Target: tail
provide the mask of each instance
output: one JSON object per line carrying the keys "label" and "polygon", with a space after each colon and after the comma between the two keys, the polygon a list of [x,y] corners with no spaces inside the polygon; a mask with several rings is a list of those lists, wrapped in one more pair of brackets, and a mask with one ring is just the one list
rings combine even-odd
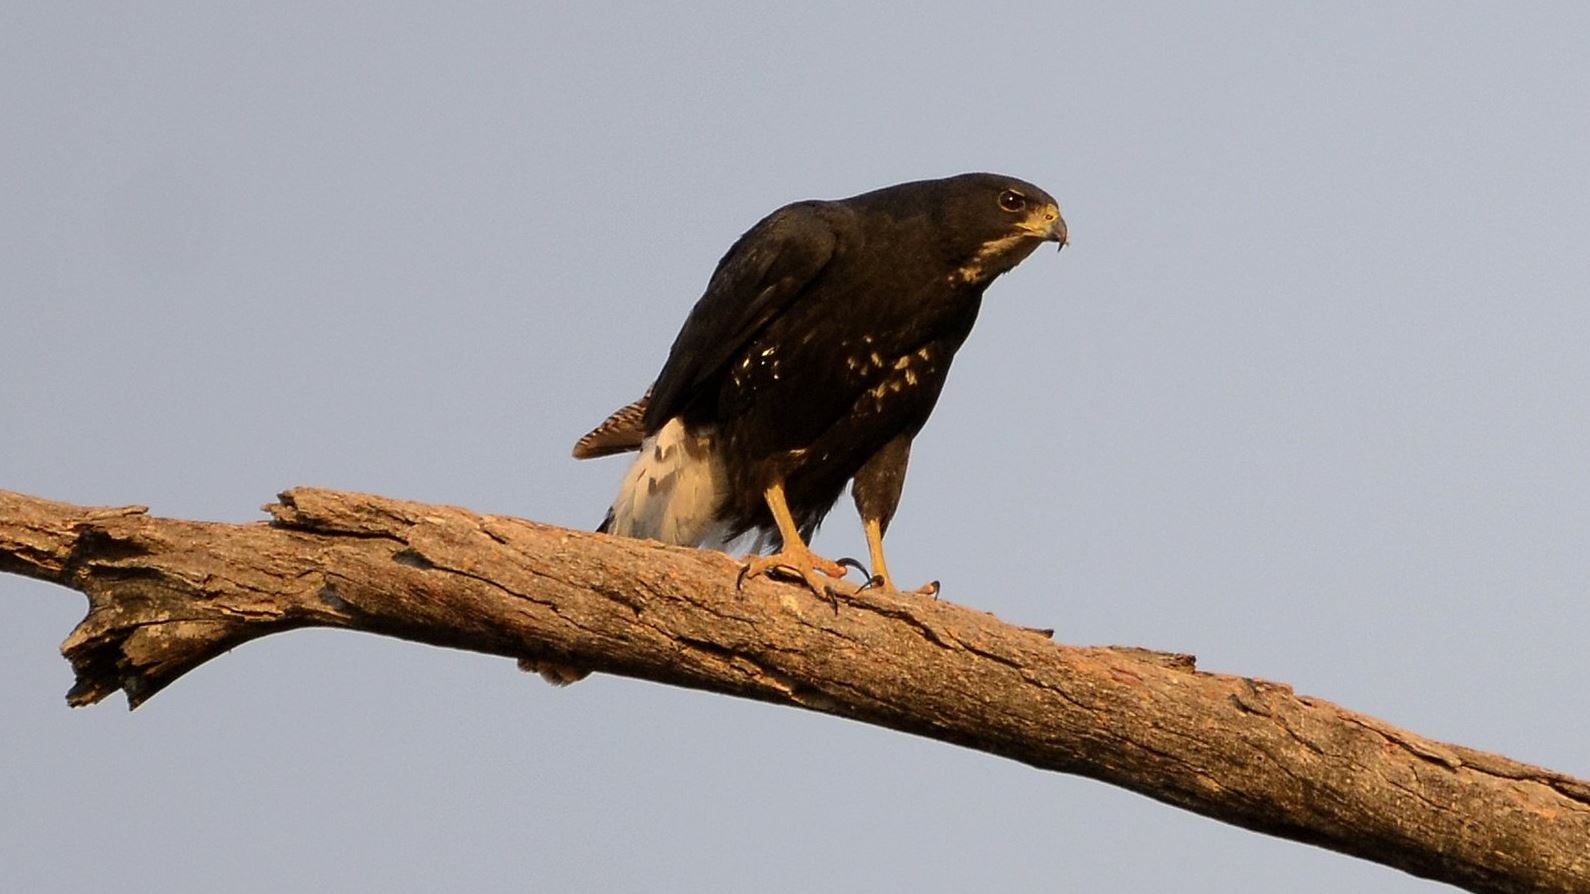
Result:
{"label": "tail", "polygon": [[726,470],[710,432],[690,432],[678,417],[641,442],[638,456],[626,472],[619,493],[598,531],[624,536],[651,539],[672,544],[696,546],[720,536],[723,528],[717,517],[728,491]]}
{"label": "tail", "polygon": [[576,459],[594,458],[639,449],[645,435],[644,420],[651,394],[650,388],[641,398],[612,413],[597,427],[580,438],[571,452]]}

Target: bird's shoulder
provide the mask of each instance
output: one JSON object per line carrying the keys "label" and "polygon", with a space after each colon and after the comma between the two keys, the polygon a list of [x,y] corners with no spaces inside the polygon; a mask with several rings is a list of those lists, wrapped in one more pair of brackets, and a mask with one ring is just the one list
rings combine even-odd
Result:
{"label": "bird's shoulder", "polygon": [[654,396],[645,414],[645,429],[654,430],[685,407],[706,383],[770,323],[786,311],[836,259],[855,249],[861,227],[857,212],[840,202],[813,200],[788,204],[769,214],[739,237],[718,263],[705,290],[689,314],[654,385]]}
{"label": "bird's shoulder", "polygon": [[[771,274],[815,269],[831,260],[835,254],[847,251],[862,233],[863,219],[860,210],[841,201],[807,200],[786,205],[769,214],[741,236],[722,257],[713,278],[714,284],[741,285],[766,279]],[[749,279],[744,275],[750,271],[755,276]]]}

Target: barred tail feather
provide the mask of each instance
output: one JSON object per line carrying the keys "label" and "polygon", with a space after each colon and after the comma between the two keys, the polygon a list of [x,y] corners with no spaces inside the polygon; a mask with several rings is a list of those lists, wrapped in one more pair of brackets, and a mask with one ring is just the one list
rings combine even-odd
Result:
{"label": "barred tail feather", "polygon": [[620,491],[599,531],[625,536],[651,539],[671,544],[698,546],[707,541],[721,538],[721,525],[716,519],[728,489],[725,467],[714,446],[711,432],[689,432],[681,420],[675,417],[641,443],[639,454],[624,476]]}

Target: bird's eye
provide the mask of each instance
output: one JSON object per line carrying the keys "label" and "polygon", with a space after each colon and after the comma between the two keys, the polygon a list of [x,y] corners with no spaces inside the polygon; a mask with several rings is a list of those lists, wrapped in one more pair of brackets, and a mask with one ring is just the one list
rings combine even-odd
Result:
{"label": "bird's eye", "polygon": [[998,201],[1001,208],[1008,212],[1018,212],[1022,210],[1026,207],[1026,199],[1022,194],[1014,190],[1007,189],[1000,194]]}

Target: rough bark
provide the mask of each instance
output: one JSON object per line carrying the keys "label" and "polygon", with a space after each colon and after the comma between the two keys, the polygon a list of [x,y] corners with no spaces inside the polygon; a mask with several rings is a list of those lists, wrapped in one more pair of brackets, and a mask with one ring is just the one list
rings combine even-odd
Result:
{"label": "rough bark", "polygon": [[528,666],[563,664],[828,712],[1107,782],[1242,827],[1327,847],[1479,892],[1590,892],[1590,785],[1560,773],[1426,738],[1267,681],[1197,671],[1191,658],[1136,649],[1071,647],[950,602],[872,591],[849,594],[834,607],[794,584],[756,579],[737,589],[738,563],[726,555],[563,529],[512,518],[344,492],[298,488],[266,507],[272,521],[246,525],[151,518],[142,507],[88,508],[0,491],[0,570],[53,581],[87,594],[90,611],[62,646],[78,677],[67,701],[90,705],[120,688],[134,707],[210,657],[265,634],[306,626],[344,627],[520,659]]}

